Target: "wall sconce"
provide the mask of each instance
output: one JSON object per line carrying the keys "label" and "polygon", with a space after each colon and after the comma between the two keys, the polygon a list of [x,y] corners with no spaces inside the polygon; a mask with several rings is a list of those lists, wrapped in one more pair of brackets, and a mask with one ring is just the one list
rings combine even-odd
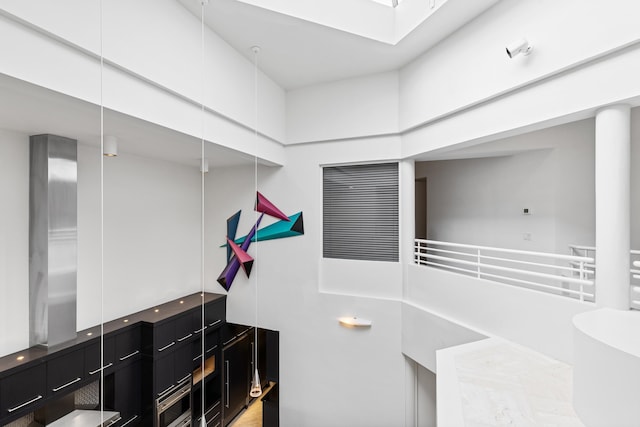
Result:
{"label": "wall sconce", "polygon": [[354,316],[350,317],[342,317],[338,318],[339,324],[344,327],[351,328],[367,328],[372,326],[372,321],[367,319],[359,318]]}
{"label": "wall sconce", "polygon": [[103,142],[103,155],[107,157],[116,157],[118,154],[118,141],[116,137],[109,135],[105,135]]}

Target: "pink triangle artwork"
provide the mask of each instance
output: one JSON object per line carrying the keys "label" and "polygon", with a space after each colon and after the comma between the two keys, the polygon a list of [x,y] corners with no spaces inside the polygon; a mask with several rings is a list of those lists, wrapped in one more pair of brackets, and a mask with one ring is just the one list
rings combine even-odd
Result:
{"label": "pink triangle artwork", "polygon": [[[227,257],[227,265],[220,274],[217,280],[228,292],[241,265],[248,278],[251,272],[254,260],[247,252],[252,242],[276,239],[304,235],[302,212],[287,216],[271,202],[259,192],[256,192],[256,200],[254,209],[261,214],[257,219],[255,224],[246,236],[235,239],[235,233],[240,215],[240,210],[227,221],[227,232],[231,234],[227,236],[225,245],[230,251]],[[265,214],[279,220],[259,230],[258,229],[262,219]]]}
{"label": "pink triangle artwork", "polygon": [[255,208],[255,211],[260,212],[284,221],[290,221],[290,219],[272,203],[265,197],[259,192],[257,192]]}
{"label": "pink triangle artwork", "polygon": [[234,254],[248,277],[250,276],[251,270],[254,260],[249,254],[234,242],[227,237],[227,242],[230,246]]}

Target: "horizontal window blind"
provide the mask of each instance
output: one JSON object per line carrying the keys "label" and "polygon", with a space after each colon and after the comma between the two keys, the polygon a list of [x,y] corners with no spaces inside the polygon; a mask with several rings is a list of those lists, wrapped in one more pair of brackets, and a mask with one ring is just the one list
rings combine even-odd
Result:
{"label": "horizontal window blind", "polygon": [[398,163],[393,163],[327,167],[323,167],[323,257],[328,258],[398,262]]}

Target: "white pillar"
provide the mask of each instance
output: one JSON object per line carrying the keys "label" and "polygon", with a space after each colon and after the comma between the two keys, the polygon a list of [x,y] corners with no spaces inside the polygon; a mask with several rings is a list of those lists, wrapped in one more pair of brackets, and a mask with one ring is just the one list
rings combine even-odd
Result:
{"label": "white pillar", "polygon": [[400,228],[399,232],[400,257],[400,261],[403,266],[403,292],[406,292],[406,285],[408,265],[413,263],[414,256],[415,222],[415,159],[405,159],[400,162],[399,167],[400,191],[399,204],[400,202]]}
{"label": "white pillar", "polygon": [[629,310],[630,266],[630,107],[626,105],[616,105],[601,109],[596,113],[595,132],[595,193],[596,215],[596,302],[597,306],[625,310]]}

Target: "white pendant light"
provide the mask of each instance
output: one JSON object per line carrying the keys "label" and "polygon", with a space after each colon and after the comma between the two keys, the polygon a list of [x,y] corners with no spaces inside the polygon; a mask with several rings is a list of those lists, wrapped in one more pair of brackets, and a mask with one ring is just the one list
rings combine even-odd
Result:
{"label": "white pendant light", "polygon": [[111,135],[105,135],[103,142],[103,155],[107,157],[114,157],[118,156],[118,141],[116,137]]}
{"label": "white pendant light", "polygon": [[[254,339],[254,372],[251,384],[250,393],[251,397],[256,398],[262,396],[262,389],[258,369],[258,273],[256,265],[254,275],[255,273],[255,316]],[[255,94],[254,98],[255,102],[255,122],[254,127],[256,150],[254,154],[254,173],[255,195],[258,191],[258,169],[257,165],[258,125],[258,55],[260,51],[260,47],[254,45],[251,49],[254,54],[254,86]],[[258,231],[256,226],[256,242],[258,242]],[[255,258],[257,259],[257,248],[255,248],[256,254]],[[257,211],[256,218],[257,220]]]}

